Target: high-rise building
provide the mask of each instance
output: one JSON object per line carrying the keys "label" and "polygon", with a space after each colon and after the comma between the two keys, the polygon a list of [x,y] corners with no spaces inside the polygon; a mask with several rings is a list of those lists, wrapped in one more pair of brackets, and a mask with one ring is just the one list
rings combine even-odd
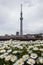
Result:
{"label": "high-rise building", "polygon": [[23,35],[23,19],[22,14],[23,16],[22,9],[22,3],[21,5],[21,10],[20,17],[21,15],[20,20],[20,35]]}
{"label": "high-rise building", "polygon": [[17,37],[19,34],[18,30],[16,33]]}

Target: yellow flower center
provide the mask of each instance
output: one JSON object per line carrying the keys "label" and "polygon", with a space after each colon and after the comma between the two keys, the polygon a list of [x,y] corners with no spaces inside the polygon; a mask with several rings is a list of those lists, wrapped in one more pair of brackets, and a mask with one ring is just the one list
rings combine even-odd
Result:
{"label": "yellow flower center", "polygon": [[42,61],[43,63],[43,60]]}
{"label": "yellow flower center", "polygon": [[18,64],[21,64],[21,62],[18,62]]}
{"label": "yellow flower center", "polygon": [[33,64],[32,60],[31,62],[30,60],[30,64]]}

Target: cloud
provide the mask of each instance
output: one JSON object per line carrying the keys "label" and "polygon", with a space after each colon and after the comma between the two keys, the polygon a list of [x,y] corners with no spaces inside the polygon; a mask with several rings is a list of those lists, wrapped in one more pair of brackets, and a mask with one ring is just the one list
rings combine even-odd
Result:
{"label": "cloud", "polygon": [[20,15],[20,8],[21,10],[20,5],[22,2],[23,6],[23,19],[24,17],[23,22],[23,28],[24,34],[35,33],[41,33],[42,32],[43,34],[43,0],[22,0],[24,1],[20,0],[0,0],[0,34],[8,34],[6,33],[11,34],[13,33],[14,34],[17,32],[15,31],[20,31],[20,19],[19,21]]}

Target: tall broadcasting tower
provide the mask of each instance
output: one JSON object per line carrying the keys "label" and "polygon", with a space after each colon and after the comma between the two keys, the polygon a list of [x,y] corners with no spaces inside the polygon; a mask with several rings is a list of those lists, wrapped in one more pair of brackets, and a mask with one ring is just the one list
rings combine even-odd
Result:
{"label": "tall broadcasting tower", "polygon": [[22,10],[22,3],[21,5],[21,10],[20,17],[21,15],[20,20],[20,35],[23,35],[23,23],[22,22],[23,20],[22,13],[23,15]]}

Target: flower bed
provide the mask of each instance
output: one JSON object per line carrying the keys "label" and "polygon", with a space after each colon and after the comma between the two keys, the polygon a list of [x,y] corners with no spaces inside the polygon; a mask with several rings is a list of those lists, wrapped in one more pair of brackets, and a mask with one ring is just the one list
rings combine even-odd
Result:
{"label": "flower bed", "polygon": [[38,40],[33,42],[34,41],[14,41],[10,40],[8,41],[1,41],[0,44],[0,65],[43,65],[43,39],[42,41]]}

